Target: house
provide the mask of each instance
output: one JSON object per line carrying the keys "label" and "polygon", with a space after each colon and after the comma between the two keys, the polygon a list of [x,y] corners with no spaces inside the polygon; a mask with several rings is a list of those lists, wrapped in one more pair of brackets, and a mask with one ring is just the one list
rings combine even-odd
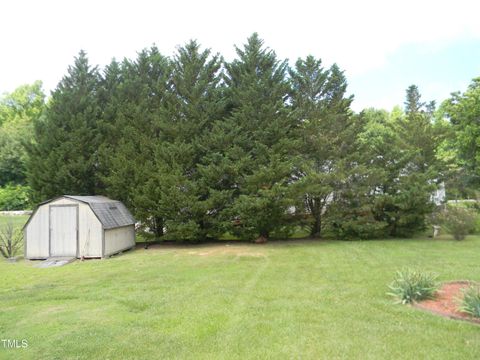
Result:
{"label": "house", "polygon": [[65,195],[54,199],[46,201],[38,205],[23,228],[25,244],[24,254],[26,259],[42,259],[54,257],[104,258],[135,246],[135,220],[123,203],[101,196],[77,196]]}

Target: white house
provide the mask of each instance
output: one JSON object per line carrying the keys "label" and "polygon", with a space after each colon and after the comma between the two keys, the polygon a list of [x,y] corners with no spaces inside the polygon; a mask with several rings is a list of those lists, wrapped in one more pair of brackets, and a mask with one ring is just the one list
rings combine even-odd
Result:
{"label": "white house", "polygon": [[103,258],[135,246],[135,220],[123,203],[101,196],[75,196],[66,195],[41,203],[34,211],[24,227],[24,234],[25,246],[24,253],[26,259],[43,259],[51,257]]}

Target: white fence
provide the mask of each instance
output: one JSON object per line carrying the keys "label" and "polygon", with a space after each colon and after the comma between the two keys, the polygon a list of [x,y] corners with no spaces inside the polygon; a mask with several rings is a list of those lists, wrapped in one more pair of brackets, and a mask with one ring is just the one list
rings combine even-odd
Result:
{"label": "white fence", "polygon": [[32,213],[32,211],[30,210],[18,210],[16,211],[0,211],[0,216],[16,216],[27,215],[31,215]]}

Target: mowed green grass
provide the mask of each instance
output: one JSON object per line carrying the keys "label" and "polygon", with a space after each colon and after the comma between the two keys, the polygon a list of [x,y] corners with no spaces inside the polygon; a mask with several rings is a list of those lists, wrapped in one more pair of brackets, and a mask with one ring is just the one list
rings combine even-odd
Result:
{"label": "mowed green grass", "polygon": [[140,249],[106,260],[79,261],[60,268],[41,269],[33,266],[39,263],[22,262],[14,264],[0,262],[0,339],[28,339],[27,349],[0,349],[0,359],[152,359],[175,358],[206,359],[320,359],[480,359],[480,326],[439,317],[404,305],[395,304],[386,293],[395,271],[406,266],[437,272],[444,281],[459,279],[480,280],[480,237],[470,236],[464,241],[420,239],[353,242],[296,240],[259,245],[249,244],[221,244],[186,246],[160,246],[148,250]]}

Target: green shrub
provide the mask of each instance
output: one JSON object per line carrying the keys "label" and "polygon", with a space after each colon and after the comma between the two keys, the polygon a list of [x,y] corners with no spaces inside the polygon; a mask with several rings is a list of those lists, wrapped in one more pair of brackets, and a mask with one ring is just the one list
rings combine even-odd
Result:
{"label": "green shrub", "polygon": [[0,187],[0,211],[21,210],[30,209],[30,189],[28,186],[16,185],[7,185],[4,187]]}
{"label": "green shrub", "polygon": [[475,217],[475,224],[473,229],[471,229],[470,233],[472,234],[476,233],[480,233],[480,199],[479,199],[475,201],[456,200],[458,201],[455,203],[450,203],[449,202],[448,207],[457,207],[464,208],[470,211]]}
{"label": "green shrub", "polygon": [[472,234],[476,234],[480,233],[480,202],[478,199],[476,202],[472,203],[470,203],[468,207],[474,214],[475,218],[474,223],[474,227],[471,231]]}
{"label": "green shrub", "polygon": [[475,317],[480,317],[480,288],[477,284],[477,286],[471,286],[465,290],[464,290],[463,294],[464,296],[460,306],[459,310],[467,313]]}
{"label": "green shrub", "polygon": [[440,217],[440,222],[453,237],[457,240],[463,240],[467,234],[471,233],[475,228],[478,214],[472,209],[464,207],[456,206],[450,206],[443,211]]}
{"label": "green shrub", "polygon": [[388,237],[388,224],[384,221],[377,220],[369,206],[350,207],[346,206],[343,208],[337,205],[332,205],[330,211],[326,214],[325,221],[325,228],[324,235],[338,239],[349,240],[362,240]]}
{"label": "green shrub", "polygon": [[13,224],[10,222],[0,229],[0,253],[3,257],[8,258],[14,257],[22,247],[23,239],[23,235],[21,230],[15,228]]}
{"label": "green shrub", "polygon": [[396,277],[389,287],[390,291],[388,294],[397,298],[399,302],[404,304],[416,301],[433,298],[435,293],[438,289],[438,284],[436,281],[436,275],[432,273],[419,271],[410,269],[406,269],[396,272]]}

